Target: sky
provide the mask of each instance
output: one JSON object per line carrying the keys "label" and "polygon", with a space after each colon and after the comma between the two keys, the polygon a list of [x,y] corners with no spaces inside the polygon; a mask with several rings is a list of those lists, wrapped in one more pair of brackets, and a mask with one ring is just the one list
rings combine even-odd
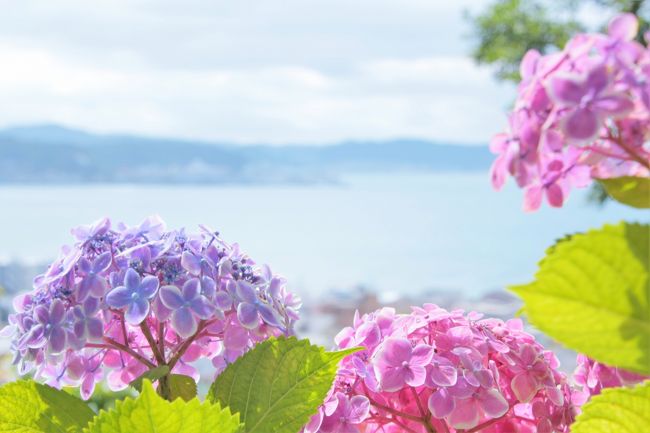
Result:
{"label": "sky", "polygon": [[192,0],[56,0],[0,0],[0,127],[39,123],[55,123],[102,133],[116,132],[240,143],[297,144],[324,144],[347,140],[382,140],[396,138],[421,138],[454,143],[484,144],[506,124],[505,112],[514,95],[513,85],[496,83],[490,69],[476,66],[470,58],[470,30],[462,11],[478,12],[489,3],[485,0],[262,0],[214,1]]}

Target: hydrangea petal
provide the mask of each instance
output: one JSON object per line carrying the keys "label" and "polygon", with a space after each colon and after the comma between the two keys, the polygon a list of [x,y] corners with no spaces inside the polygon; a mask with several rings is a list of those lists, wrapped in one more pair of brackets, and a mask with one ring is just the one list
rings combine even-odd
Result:
{"label": "hydrangea petal", "polygon": [[184,300],[179,289],[175,286],[171,285],[161,286],[159,293],[159,298],[163,305],[169,309],[174,310],[180,308],[184,305]]}
{"label": "hydrangea petal", "polygon": [[190,302],[190,309],[200,318],[204,320],[208,319],[214,315],[215,311],[214,307],[204,296],[199,296]]}
{"label": "hydrangea petal", "polygon": [[391,366],[397,367],[397,366],[401,367],[404,362],[408,362],[411,358],[412,348],[411,344],[407,339],[390,337],[384,341],[379,357],[379,362]]}
{"label": "hydrangea petal", "polygon": [[564,201],[564,193],[561,186],[556,183],[552,183],[554,184],[549,185],[546,191],[546,196],[549,204],[553,207],[557,208],[561,207]]}
{"label": "hydrangea petal", "polygon": [[146,276],[141,282],[139,286],[138,291],[143,298],[151,299],[155,295],[158,289],[159,285],[159,281],[157,277],[153,276]]}
{"label": "hydrangea petal", "polygon": [[135,291],[139,287],[141,280],[140,275],[134,269],[130,268],[126,270],[124,282],[125,287],[131,291]]}
{"label": "hydrangea petal", "polygon": [[586,92],[584,84],[578,77],[572,76],[555,76],[548,81],[547,89],[552,99],[559,103],[574,105],[579,103]]}
{"label": "hydrangea petal", "polygon": [[425,366],[430,363],[434,354],[433,348],[431,346],[422,344],[424,345],[419,345],[413,348],[409,364],[412,365]]}
{"label": "hydrangea petal", "polygon": [[111,264],[112,260],[112,253],[109,251],[101,254],[94,260],[92,267],[93,273],[99,273],[104,271],[108,269]]}
{"label": "hydrangea petal", "polygon": [[188,251],[184,251],[181,257],[181,264],[187,271],[193,275],[200,275],[201,271],[201,259]]}
{"label": "hydrangea petal", "polygon": [[270,325],[275,326],[280,326],[280,322],[279,322],[275,312],[270,306],[262,302],[257,304],[257,309],[264,322]]}
{"label": "hydrangea petal", "polygon": [[201,280],[201,294],[211,300],[215,295],[216,291],[216,284],[214,280],[210,277],[204,276]]}
{"label": "hydrangea petal", "polygon": [[537,210],[541,205],[543,192],[541,186],[535,185],[527,188],[524,195],[524,211],[528,212]]}
{"label": "hydrangea petal", "polygon": [[227,293],[222,291],[215,293],[215,300],[214,300],[217,307],[223,310],[228,310],[232,307],[233,301],[232,297]]}
{"label": "hydrangea petal", "polygon": [[102,340],[103,334],[103,325],[101,320],[97,318],[89,318],[86,324],[87,332],[86,338],[87,337],[89,341],[93,342],[97,342]]}
{"label": "hydrangea petal", "polygon": [[420,365],[410,365],[404,377],[404,382],[408,385],[412,387],[418,387],[424,384],[426,380],[426,368]]}
{"label": "hydrangea petal", "polygon": [[588,141],[596,137],[601,126],[601,121],[598,115],[596,115],[590,108],[578,108],[566,117],[563,123],[563,128],[568,137],[575,140]]}
{"label": "hydrangea petal", "polygon": [[598,98],[592,105],[594,109],[613,117],[619,117],[624,116],[634,109],[634,105],[629,97],[620,94],[618,95],[611,95]]}
{"label": "hydrangea petal", "polygon": [[78,262],[78,267],[80,271],[86,274],[90,273],[92,270],[92,265],[90,261],[84,257],[81,257]]}
{"label": "hydrangea petal", "polygon": [[433,365],[429,370],[428,376],[430,379],[432,385],[444,387],[449,387],[455,385],[457,381],[457,369],[452,365],[437,364],[439,365]]}
{"label": "hydrangea petal", "polygon": [[253,286],[249,283],[245,281],[238,281],[236,291],[238,297],[243,301],[247,303],[255,303],[257,300],[257,295]]}
{"label": "hydrangea petal", "polygon": [[131,292],[125,287],[118,287],[109,292],[106,298],[106,302],[110,307],[115,308],[123,308],[130,304],[132,300]]}
{"label": "hydrangea petal", "polygon": [[47,341],[45,337],[45,330],[44,326],[39,324],[32,327],[28,333],[24,337],[19,346],[25,346],[29,348],[36,349],[41,348],[47,344]]}
{"label": "hydrangea petal", "polygon": [[176,310],[172,313],[172,325],[174,329],[181,337],[186,338],[190,337],[196,332],[197,328],[197,322],[195,318],[190,309],[186,307],[183,307]]}
{"label": "hydrangea petal", "polygon": [[80,389],[80,394],[83,400],[88,400],[92,396],[95,386],[95,379],[93,374],[86,374],[82,382]]}
{"label": "hydrangea petal", "polygon": [[527,402],[531,400],[535,395],[539,387],[538,382],[528,374],[524,372],[513,377],[511,381],[511,388],[513,392],[517,398],[520,402]]}
{"label": "hydrangea petal", "polygon": [[184,283],[181,293],[184,300],[188,302],[196,298],[200,295],[200,280],[197,278],[193,278]]}
{"label": "hydrangea petal", "polygon": [[48,340],[48,347],[49,351],[53,354],[57,354],[62,352],[65,348],[66,342],[66,332],[60,327],[52,327]]}
{"label": "hydrangea petal", "polygon": [[440,388],[432,393],[428,400],[428,407],[433,417],[440,419],[447,417],[453,410],[455,406],[453,399],[445,388]]}
{"label": "hydrangea petal", "polygon": [[34,315],[37,321],[42,324],[47,324],[49,321],[50,314],[49,310],[46,306],[42,305],[40,305],[35,308],[34,309]]}
{"label": "hydrangea petal", "polygon": [[56,298],[52,303],[50,307],[49,316],[49,323],[54,325],[59,324],[64,320],[66,312],[65,307],[62,301]]}
{"label": "hydrangea petal", "polygon": [[243,302],[238,305],[237,310],[237,317],[239,321],[245,328],[252,329],[256,327],[259,322],[259,316],[255,305]]}
{"label": "hydrangea petal", "polygon": [[388,392],[393,392],[401,390],[404,386],[405,382],[405,377],[411,375],[408,369],[401,367],[390,367],[386,368],[383,368],[378,371],[379,383],[382,390]]}
{"label": "hydrangea petal", "polygon": [[368,416],[370,409],[370,403],[367,397],[363,396],[353,396],[350,400],[350,412],[348,416],[348,420],[352,423],[357,424],[361,423]]}
{"label": "hydrangea petal", "polygon": [[132,325],[138,325],[143,322],[149,313],[150,305],[148,301],[140,298],[141,299],[136,299],[128,305],[125,315],[125,318],[128,323]]}
{"label": "hydrangea petal", "polygon": [[510,408],[508,403],[501,393],[497,389],[493,388],[481,393],[478,401],[480,406],[486,415],[487,415],[491,418],[498,418],[504,415]]}
{"label": "hydrangea petal", "polygon": [[470,429],[478,425],[480,419],[480,415],[478,403],[473,399],[469,398],[465,399],[456,400],[454,407],[447,419],[450,425],[457,429]]}
{"label": "hydrangea petal", "polygon": [[634,39],[639,29],[638,19],[633,13],[624,13],[617,16],[611,20],[608,26],[608,33],[611,37],[625,41],[630,41]]}

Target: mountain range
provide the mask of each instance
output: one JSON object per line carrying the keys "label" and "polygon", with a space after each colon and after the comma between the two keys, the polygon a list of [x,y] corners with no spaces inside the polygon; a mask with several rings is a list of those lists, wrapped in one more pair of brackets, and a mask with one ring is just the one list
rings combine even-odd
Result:
{"label": "mountain range", "polygon": [[36,125],[0,129],[0,183],[56,184],[75,183],[303,183],[336,182],[345,174],[408,171],[428,172],[461,171],[486,171],[492,159],[487,147],[439,143],[425,140],[401,139],[382,141],[351,141],[322,146],[294,145],[241,145],[166,138],[155,138],[113,134],[96,134],[55,125]]}

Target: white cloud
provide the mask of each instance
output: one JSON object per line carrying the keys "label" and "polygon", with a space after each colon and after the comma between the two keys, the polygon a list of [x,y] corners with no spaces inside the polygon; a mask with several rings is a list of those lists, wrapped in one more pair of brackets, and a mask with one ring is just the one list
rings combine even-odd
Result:
{"label": "white cloud", "polygon": [[[418,137],[461,142],[485,142],[504,122],[503,109],[512,97],[512,90],[494,83],[488,70],[478,69],[465,55],[459,28],[449,33],[449,23],[459,23],[460,4],[409,0],[396,7],[391,1],[361,2],[353,6],[347,2],[293,1],[281,4],[273,2],[191,2],[180,8],[178,2],[93,2],[93,9],[85,2],[65,0],[53,8],[39,2],[11,3],[23,13],[23,28],[10,21],[10,12],[0,22],[0,100],[7,109],[0,112],[0,124],[56,122],[103,132],[116,131],[240,142],[301,143],[324,143],[347,139]],[[365,20],[356,19],[365,11]],[[446,34],[450,41],[438,39]]]}

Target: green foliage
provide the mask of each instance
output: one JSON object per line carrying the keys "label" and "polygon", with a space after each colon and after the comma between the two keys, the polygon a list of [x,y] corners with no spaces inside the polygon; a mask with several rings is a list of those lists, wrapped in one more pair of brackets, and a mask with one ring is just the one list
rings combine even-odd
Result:
{"label": "green foliage", "polygon": [[170,372],[169,366],[163,365],[151,369],[145,372],[130,383],[130,386],[134,387],[138,392],[142,392],[142,387],[143,381],[147,380],[151,382],[158,380]]}
{"label": "green foliage", "polygon": [[497,77],[502,80],[519,81],[519,64],[525,53],[530,49],[536,49],[543,53],[555,48],[563,46],[573,33],[582,30],[582,26],[575,20],[561,20],[548,4],[535,0],[501,0],[496,2],[482,14],[470,18],[474,28],[474,37],[476,44],[472,54],[477,62],[495,65]]}
{"label": "green foliage", "polygon": [[510,288],[525,301],[525,312],[535,326],[560,342],[601,362],[644,374],[650,374],[650,282],[649,277],[650,255],[650,225],[620,223],[568,237],[549,249],[546,256],[541,262],[534,282]]}
{"label": "green foliage", "polygon": [[170,374],[170,369],[166,364],[158,367],[150,369],[131,382],[131,386],[141,392],[143,381],[147,380],[152,382],[159,381],[158,388],[158,393],[171,401],[181,397],[185,401],[189,401],[197,396],[197,385],[193,378],[184,375]]}
{"label": "green foliage", "polygon": [[79,433],[95,417],[91,409],[82,401],[67,393],[29,380],[23,380],[4,385],[0,390],[0,431],[18,433]]}
{"label": "green foliage", "polygon": [[480,15],[468,17],[473,29],[472,35],[475,42],[475,46],[472,55],[478,63],[495,65],[497,78],[516,82],[520,79],[518,70],[520,61],[529,49],[536,49],[543,53],[562,48],[568,39],[576,32],[585,30],[586,26],[574,17],[580,16],[576,11],[583,5],[596,5],[602,14],[602,25],[604,25],[619,12],[631,12],[639,17],[642,29],[640,35],[647,29],[648,8],[645,0],[496,0]]}
{"label": "green foliage", "polygon": [[166,378],[167,385],[169,392],[168,396],[171,401],[180,398],[185,401],[189,401],[197,396],[197,384],[193,378],[185,375],[173,374]]}
{"label": "green foliage", "polygon": [[650,178],[632,177],[621,177],[610,179],[603,179],[599,180],[609,195],[616,200],[627,205],[638,208],[650,208]]}
{"label": "green foliage", "polygon": [[[133,389],[129,388],[119,391],[113,391],[108,388],[105,383],[101,382],[96,384],[95,390],[90,398],[85,402],[93,412],[97,413],[102,410],[109,410],[114,408],[116,401],[121,400],[127,397],[137,395]],[[66,387],[64,391],[78,398],[81,398],[80,393],[80,389],[75,387]]]}
{"label": "green foliage", "polygon": [[279,338],[262,342],[227,368],[217,379],[211,387],[208,397],[211,401],[219,402],[240,413],[245,433],[296,433],[306,424],[326,397],[335,377],[339,361],[357,349],[335,352],[327,352],[322,348],[310,344],[308,340],[298,340],[294,338]]}
{"label": "green foliage", "polygon": [[571,433],[635,433],[648,432],[650,428],[650,380],[633,388],[611,388],[603,390],[601,394],[594,397],[582,408],[582,412],[578,417],[571,429]]}
{"label": "green foliage", "polygon": [[145,379],[142,386],[142,392],[137,399],[129,398],[122,401],[118,401],[114,410],[101,412],[83,432],[88,433],[234,433],[240,431],[239,415],[233,415],[228,408],[223,408],[217,403],[201,403],[196,398],[188,402],[178,399],[172,402],[167,401],[158,396],[151,383]]}
{"label": "green foliage", "polygon": [[597,182],[593,182],[589,190],[586,201],[587,203],[595,205],[599,207],[603,207],[610,199],[610,197],[605,188],[601,183]]}

